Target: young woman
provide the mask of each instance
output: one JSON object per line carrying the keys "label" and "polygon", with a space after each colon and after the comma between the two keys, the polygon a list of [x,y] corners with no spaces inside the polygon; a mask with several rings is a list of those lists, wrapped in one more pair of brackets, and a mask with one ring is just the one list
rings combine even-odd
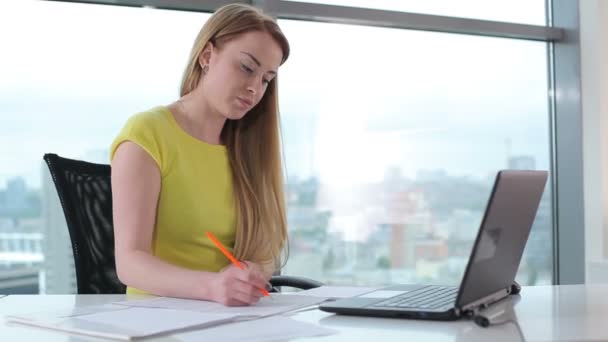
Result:
{"label": "young woman", "polygon": [[[148,293],[165,296],[209,300],[229,305],[249,305],[257,302],[262,295],[258,288],[265,288],[271,275],[279,266],[280,257],[287,238],[280,143],[276,72],[289,56],[289,43],[274,20],[253,7],[234,4],[221,7],[205,23],[194,43],[181,85],[180,98],[166,106],[159,106],[131,117],[112,144],[111,149],[113,210],[116,263],[119,278],[127,287],[127,293]],[[246,265],[245,270],[235,267],[205,235],[210,232],[240,260]]]}

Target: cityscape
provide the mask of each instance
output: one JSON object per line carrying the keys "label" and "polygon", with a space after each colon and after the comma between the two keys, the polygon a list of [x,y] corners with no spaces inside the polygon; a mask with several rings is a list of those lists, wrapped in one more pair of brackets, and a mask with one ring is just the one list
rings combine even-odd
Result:
{"label": "cityscape", "polygon": [[[288,260],[281,273],[309,277],[328,284],[374,286],[396,283],[427,283],[457,285],[462,277],[495,175],[488,175],[486,179],[450,175],[445,170],[421,171],[413,178],[404,177],[398,167],[388,168],[382,182],[365,184],[332,186],[321,182],[315,177],[301,179],[290,177],[285,189],[288,206],[289,237]],[[4,189],[0,189],[0,293],[76,293],[76,286],[74,266],[68,232],[55,189],[45,165],[41,164],[41,189],[32,189],[22,177],[11,178]],[[552,233],[550,193],[545,191],[517,278],[523,284],[550,284],[552,280]],[[536,169],[535,160],[532,156],[509,156],[505,169]],[[86,159],[103,163],[105,151],[88,152]]]}

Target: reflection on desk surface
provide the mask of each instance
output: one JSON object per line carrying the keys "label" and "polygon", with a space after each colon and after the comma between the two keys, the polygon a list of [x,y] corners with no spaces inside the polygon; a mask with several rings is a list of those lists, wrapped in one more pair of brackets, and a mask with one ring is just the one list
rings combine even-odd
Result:
{"label": "reflection on desk surface", "polygon": [[494,304],[480,313],[491,318],[491,322],[498,323],[486,328],[480,327],[471,320],[466,318],[454,321],[438,321],[396,318],[385,318],[343,315],[330,315],[319,320],[320,325],[336,328],[345,328],[349,330],[364,329],[371,329],[381,331],[389,330],[402,332],[405,337],[410,334],[420,340],[452,339],[456,342],[469,342],[484,341],[501,342],[505,341],[513,342],[526,341],[518,322],[514,307],[519,302],[520,296],[512,296]]}

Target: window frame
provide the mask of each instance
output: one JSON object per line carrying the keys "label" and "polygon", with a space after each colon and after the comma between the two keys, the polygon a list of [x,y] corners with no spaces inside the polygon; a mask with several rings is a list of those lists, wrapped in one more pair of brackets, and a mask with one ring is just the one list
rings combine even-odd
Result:
{"label": "window frame", "polygon": [[49,0],[56,1],[100,4],[202,12],[211,12],[228,3],[243,3],[258,7],[276,18],[380,27],[474,35],[547,42],[548,75],[547,98],[549,108],[550,152],[553,221],[553,284],[576,284],[585,282],[585,231],[583,189],[583,155],[580,53],[579,28],[579,0],[546,0],[547,24],[542,26],[404,12],[278,0],[245,0],[239,1],[217,0],[81,0],[77,1]]}

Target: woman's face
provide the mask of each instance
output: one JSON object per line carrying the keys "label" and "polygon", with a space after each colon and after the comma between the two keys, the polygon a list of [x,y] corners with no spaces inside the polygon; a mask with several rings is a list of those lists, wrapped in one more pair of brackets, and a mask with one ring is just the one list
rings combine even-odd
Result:
{"label": "woman's face", "polygon": [[202,78],[204,94],[212,109],[229,119],[235,120],[240,119],[260,101],[264,94],[270,81],[275,77],[282,58],[282,50],[270,34],[260,31],[252,31],[240,35],[217,46],[212,47],[208,46],[203,52],[198,61],[208,65],[208,69]]}

